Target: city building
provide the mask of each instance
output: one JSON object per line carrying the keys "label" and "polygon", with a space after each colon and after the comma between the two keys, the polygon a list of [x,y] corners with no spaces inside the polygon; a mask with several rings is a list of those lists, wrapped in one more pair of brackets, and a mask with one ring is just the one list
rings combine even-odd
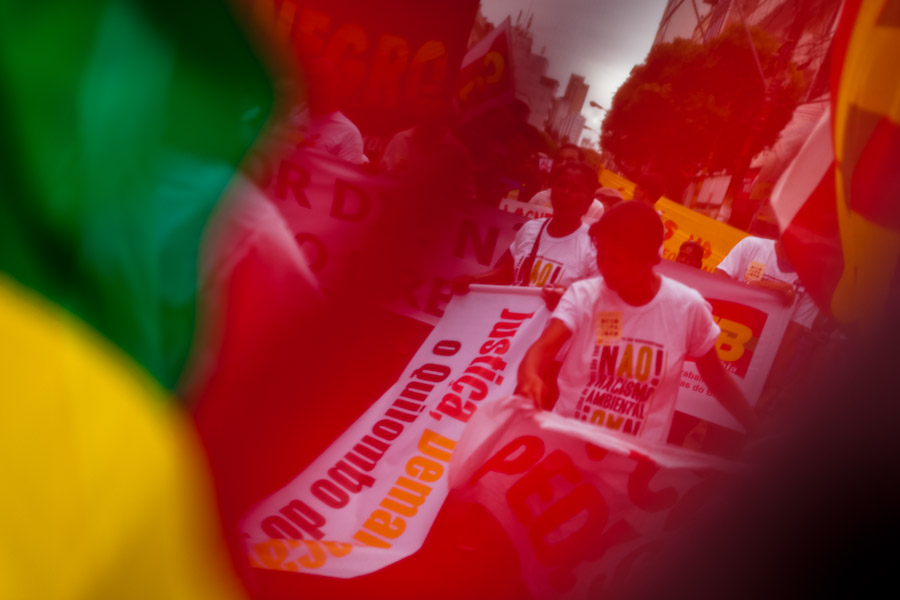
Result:
{"label": "city building", "polygon": [[[549,119],[553,101],[559,86],[559,82],[547,76],[549,61],[543,50],[538,54],[533,51],[534,40],[530,29],[532,21],[531,16],[523,24],[523,14],[521,10],[511,28],[511,59],[516,92],[516,97],[526,103],[529,109],[528,123],[543,132]],[[470,48],[493,31],[495,26],[478,10],[468,44]]]}
{"label": "city building", "polygon": [[584,76],[572,74],[567,85],[565,94],[560,98],[554,100],[547,126],[548,133],[560,140],[566,140],[573,143],[578,143],[582,138],[582,133],[587,120],[581,114],[589,87],[584,81]]}
{"label": "city building", "polygon": [[[533,15],[526,16],[520,11],[511,27],[512,65],[516,97],[526,103],[530,109],[528,123],[541,131],[545,131],[557,140],[578,143],[583,140],[583,132],[586,122],[581,113],[585,103],[589,87],[582,75],[571,74],[563,97],[556,97],[560,82],[547,76],[549,61],[542,48],[540,53],[534,53],[534,41],[531,29]],[[479,10],[468,42],[471,47],[490,33],[495,28]]]}
{"label": "city building", "polygon": [[519,20],[512,26],[512,59],[517,98],[528,104],[530,111],[528,122],[539,130],[544,130],[545,126],[550,115],[552,102],[559,86],[559,81],[546,76],[549,66],[549,59],[542,53],[537,55],[533,51],[533,38],[530,31],[531,17],[524,27]]}

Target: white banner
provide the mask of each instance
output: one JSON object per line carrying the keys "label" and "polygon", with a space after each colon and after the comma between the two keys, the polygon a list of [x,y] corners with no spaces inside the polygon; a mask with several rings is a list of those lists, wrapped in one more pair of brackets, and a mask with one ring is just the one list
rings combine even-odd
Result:
{"label": "white banner", "polygon": [[553,210],[551,207],[536,205],[521,201],[505,198],[501,200],[500,209],[513,214],[523,216],[529,219],[539,218],[552,216]]}
{"label": "white banner", "polygon": [[[678,263],[663,261],[657,268],[659,272],[698,290],[712,306],[714,318],[722,331],[716,343],[718,356],[752,405],[757,402],[790,319],[791,307],[784,306],[776,293],[760,288],[754,287]],[[743,431],[738,422],[709,392],[701,378],[693,361],[685,360],[676,408],[680,411],[734,430]]]}
{"label": "white banner", "polygon": [[516,384],[516,369],[525,351],[541,332],[548,315],[537,289],[473,285],[470,294],[454,298],[444,317],[414,357],[398,381],[336,441],[288,485],[257,505],[244,519],[242,526],[252,563],[257,567],[346,578],[372,572],[413,553],[421,546],[448,492],[446,468],[468,420],[488,400],[510,395]]}
{"label": "white banner", "polygon": [[513,396],[484,406],[470,423],[457,448],[450,470],[450,485],[465,500],[483,505],[500,522],[518,553],[523,578],[534,598],[598,598],[611,593],[629,577],[640,576],[643,561],[661,548],[665,536],[686,525],[686,519],[701,507],[712,473],[728,469],[728,462],[671,446],[652,444],[544,411],[537,411],[530,400]]}
{"label": "white banner", "polygon": [[370,174],[356,166],[312,150],[294,150],[286,153],[273,150],[268,155],[280,157],[269,167],[264,192],[280,210],[326,292],[346,285],[355,290],[368,289],[393,311],[433,325],[439,320],[451,296],[450,281],[459,274],[474,274],[489,270],[509,247],[517,230],[526,219],[485,205],[441,203],[416,195],[390,178]]}
{"label": "white banner", "polygon": [[[302,571],[343,578],[370,573],[414,553],[421,546],[447,494],[446,468],[471,417],[515,390],[517,368],[525,352],[542,331],[549,316],[537,288],[474,286],[468,295],[454,297],[441,320],[393,386],[336,441],[288,485],[257,505],[245,518],[242,527],[254,566],[294,572]],[[772,349],[785,325],[776,306],[764,304],[774,295],[674,263],[661,269],[695,285],[713,302],[723,332],[717,344],[745,392],[759,389],[771,363]],[[678,407],[707,419],[719,407],[718,402],[706,396],[693,365],[687,362]],[[543,432],[549,424],[570,423],[579,434],[604,435],[603,429],[543,414],[535,417]],[[620,483],[637,467],[633,456],[621,465]],[[683,451],[664,447],[653,455],[682,457]],[[597,460],[588,451],[579,464]],[[630,448],[638,442],[621,442]]]}

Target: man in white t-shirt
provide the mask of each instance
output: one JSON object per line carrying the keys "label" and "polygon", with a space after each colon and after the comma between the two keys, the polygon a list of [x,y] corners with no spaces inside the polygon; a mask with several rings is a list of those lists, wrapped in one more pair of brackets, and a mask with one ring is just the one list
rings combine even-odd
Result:
{"label": "man in white t-shirt", "polygon": [[795,304],[791,319],[805,329],[811,328],[819,310],[806,292],[793,265],[789,262],[781,241],[748,236],[737,243],[717,267],[717,271],[737,281],[742,281],[749,285],[768,288],[778,292],[786,305]]}
{"label": "man in white t-shirt", "polygon": [[317,149],[354,164],[365,164],[368,160],[364,153],[364,141],[359,128],[345,115],[339,109],[340,87],[341,83],[336,69],[331,61],[323,58],[315,58],[306,63],[307,95],[306,101],[298,104],[291,109],[285,122],[276,126],[274,136],[296,142],[298,146]]}
{"label": "man in white t-shirt", "polygon": [[300,146],[316,148],[343,160],[355,164],[363,164],[367,162],[364,152],[364,143],[361,133],[354,123],[340,111],[335,111],[324,114],[313,114],[307,109],[302,109],[291,115],[289,126],[300,135]]}
{"label": "man in white t-shirt", "polygon": [[574,281],[597,275],[596,252],[589,235],[589,227],[582,222],[582,218],[590,205],[597,177],[592,168],[584,163],[566,163],[555,168],[551,176],[554,214],[549,218],[534,219],[525,223],[518,232],[508,251],[504,253],[491,270],[477,275],[461,275],[452,282],[453,293],[465,293],[471,283],[536,286],[542,288],[542,293],[549,308],[554,309],[564,292]]}
{"label": "man in white t-shirt", "polygon": [[748,236],[737,243],[717,267],[716,273],[752,286],[763,287],[777,292],[786,306],[793,306],[791,321],[786,329],[759,400],[758,410],[766,410],[771,406],[782,387],[787,375],[796,365],[805,363],[806,356],[796,356],[801,338],[809,333],[819,312],[814,302],[805,289],[795,269],[788,259],[781,241]]}
{"label": "man in white t-shirt", "polygon": [[659,263],[664,231],[659,215],[649,204],[624,201],[608,210],[589,232],[597,247],[597,262],[601,276],[574,283],[564,295],[540,338],[530,348],[519,367],[518,393],[533,399],[539,406],[549,408],[552,385],[540,377],[546,366],[569,341],[558,380],[559,398],[553,406],[553,412],[656,442],[665,442],[674,413],[684,358],[692,357],[712,394],[750,431],[758,425],[753,411],[717,356],[715,346],[720,331],[713,319],[710,305],[694,289],[655,273],[654,266]]}

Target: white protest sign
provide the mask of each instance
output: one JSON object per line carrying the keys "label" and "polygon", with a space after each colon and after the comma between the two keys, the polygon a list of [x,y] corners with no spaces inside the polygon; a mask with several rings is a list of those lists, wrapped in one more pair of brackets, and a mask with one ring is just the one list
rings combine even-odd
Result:
{"label": "white protest sign", "polygon": [[523,216],[529,219],[548,217],[552,216],[553,212],[552,207],[542,206],[507,198],[501,199],[500,209],[513,214]]}
{"label": "white protest sign", "polygon": [[[414,553],[422,544],[448,492],[446,467],[471,417],[515,390],[517,367],[526,350],[540,334],[549,315],[535,287],[474,286],[470,294],[454,297],[441,320],[395,384],[312,464],[280,491],[261,501],[245,518],[242,526],[253,565],[263,568],[349,577],[372,572]],[[761,315],[763,329],[777,326],[781,321],[737,300],[755,303],[757,298],[740,296],[745,287],[723,279],[709,283],[707,294],[724,297],[722,306],[741,309],[739,314]],[[752,390],[755,368],[764,375],[769,365],[753,366],[753,361],[770,355],[746,349],[746,364],[734,360],[745,375],[741,384]],[[576,430],[602,436],[608,429],[541,413],[540,427],[546,429],[549,423],[570,423]],[[620,464],[619,485],[627,483],[627,474],[637,472],[639,461],[632,456],[605,462]],[[731,336],[737,327],[726,323],[719,351],[736,348],[743,335]],[[682,387],[682,393],[693,392],[686,403],[700,403],[702,411],[719,404],[704,394]],[[661,456],[682,456],[676,448],[655,452]],[[588,450],[585,458],[569,457],[576,461],[596,461]]]}
{"label": "white protest sign", "polygon": [[448,492],[446,468],[467,422],[486,402],[509,395],[516,385],[516,369],[525,351],[542,330],[548,314],[537,289],[473,285],[470,294],[454,297],[445,314],[394,385],[308,467],[281,490],[257,504],[243,520],[242,528],[253,565],[263,568],[350,578],[377,570],[415,552],[421,546]]}

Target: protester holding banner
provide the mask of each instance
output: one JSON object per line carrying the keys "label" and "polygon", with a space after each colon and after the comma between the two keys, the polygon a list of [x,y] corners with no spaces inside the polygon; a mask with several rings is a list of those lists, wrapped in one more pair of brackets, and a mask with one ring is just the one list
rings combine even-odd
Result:
{"label": "protester holding banner", "polygon": [[737,243],[716,269],[717,273],[752,286],[761,287],[777,292],[786,306],[794,305],[792,316],[758,405],[758,410],[766,410],[774,400],[788,372],[797,360],[796,351],[803,338],[808,336],[819,311],[803,285],[795,269],[788,259],[781,241],[748,236]]}
{"label": "protester holding banner", "polygon": [[507,252],[502,255],[492,270],[476,275],[459,275],[451,284],[455,294],[465,293],[471,283],[510,285],[538,286],[543,288],[543,296],[548,307],[554,309],[566,288],[574,282],[597,274],[596,253],[589,236],[589,228],[581,220],[591,203],[596,179],[594,170],[583,162],[567,163],[557,166],[552,174],[551,195],[554,211],[552,217],[530,220],[523,225]]}
{"label": "protester holding banner", "polygon": [[805,290],[795,269],[788,259],[782,243],[778,240],[749,236],[738,242],[718,266],[716,272],[752,286],[763,287],[778,292],[786,305],[794,305],[792,320],[802,327],[810,329],[818,311],[814,303]]}
{"label": "protester holding banner", "polygon": [[600,277],[574,283],[561,300],[543,334],[528,350],[519,368],[518,392],[550,409],[549,384],[539,376],[569,341],[558,380],[560,395],[552,410],[560,414],[650,440],[665,441],[672,421],[685,356],[692,356],[711,393],[748,429],[756,429],[756,418],[741,391],[725,370],[716,353],[715,344],[721,330],[712,317],[711,307],[695,290],[656,273],[664,232],[662,222],[651,205],[640,202],[624,202],[613,207],[589,230],[596,247]]}

